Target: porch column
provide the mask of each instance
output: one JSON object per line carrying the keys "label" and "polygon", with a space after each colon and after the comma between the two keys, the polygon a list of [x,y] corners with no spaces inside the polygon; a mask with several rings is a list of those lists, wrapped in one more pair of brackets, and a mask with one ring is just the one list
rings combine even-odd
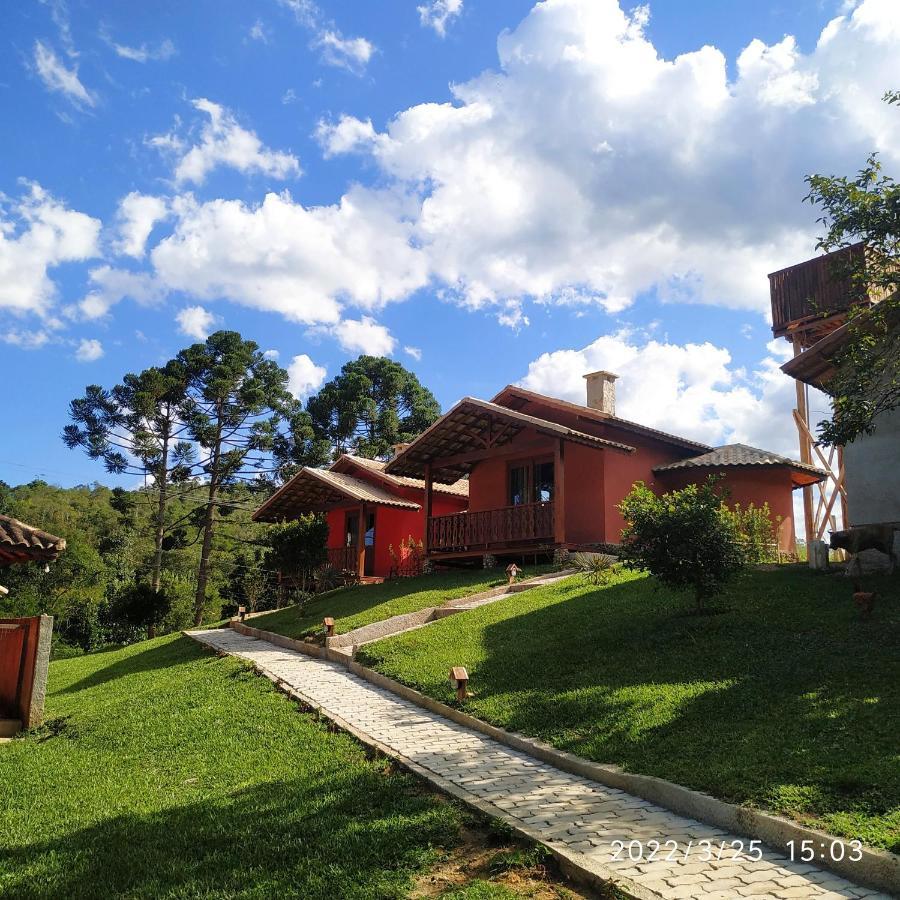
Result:
{"label": "porch column", "polygon": [[557,442],[554,454],[554,488],[553,492],[554,512],[554,543],[563,545],[566,541],[565,516],[565,469],[564,465],[565,457],[565,442],[561,437]]}
{"label": "porch column", "polygon": [[358,557],[357,564],[357,573],[360,578],[364,577],[365,569],[365,543],[366,521],[366,507],[364,503],[361,503],[359,508],[358,531],[358,540],[357,553]]}
{"label": "porch column", "polygon": [[429,530],[429,521],[432,515],[433,482],[432,467],[430,461],[424,465],[425,484],[423,508],[423,553],[427,556],[430,551]]}
{"label": "porch column", "polygon": [[[813,504],[813,491],[811,486],[807,485],[802,488],[804,511],[804,526],[807,549],[816,537]],[[808,425],[807,389],[805,384],[799,380],[795,379],[795,384],[797,404],[797,411],[803,422]],[[802,429],[798,428],[800,457],[802,463],[812,464],[811,444]],[[794,357],[802,354],[802,348],[799,337],[795,336],[792,341]]]}

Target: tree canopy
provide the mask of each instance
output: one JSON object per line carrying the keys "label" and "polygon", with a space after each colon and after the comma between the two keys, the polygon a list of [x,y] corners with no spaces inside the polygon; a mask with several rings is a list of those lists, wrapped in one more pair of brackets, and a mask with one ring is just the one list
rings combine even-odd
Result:
{"label": "tree canopy", "polygon": [[368,458],[387,457],[393,444],[409,442],[437,419],[442,411],[434,395],[420,383],[416,375],[391,359],[363,355],[343,366],[339,375],[323,386],[319,393],[308,401],[307,408],[316,432],[329,441],[336,455],[349,451]]}
{"label": "tree canopy", "polygon": [[[848,280],[862,293],[875,289],[888,296],[872,308],[857,307],[850,311],[847,340],[834,361],[836,370],[828,385],[833,400],[832,416],[819,423],[819,433],[823,443],[844,445],[872,431],[879,415],[900,406],[900,342],[897,338],[900,316],[900,185],[884,171],[877,154],[873,152],[856,176],[813,175],[808,177],[809,192],[806,199],[823,210],[819,222],[827,229],[816,246],[827,252],[839,250],[861,241],[866,245],[865,255],[852,256],[834,268],[833,277]],[[900,92],[888,92],[883,99],[889,104],[900,105]]]}

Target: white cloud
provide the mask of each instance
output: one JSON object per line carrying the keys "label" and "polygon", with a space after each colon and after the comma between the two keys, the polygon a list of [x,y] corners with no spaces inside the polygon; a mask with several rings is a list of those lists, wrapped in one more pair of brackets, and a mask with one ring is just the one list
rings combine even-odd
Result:
{"label": "white cloud", "polygon": [[332,328],[332,332],[342,348],[350,352],[355,352],[375,356],[387,356],[392,353],[396,345],[396,341],[387,328],[368,316],[364,316],[359,320],[343,320]]}
{"label": "white cloud", "polygon": [[298,101],[299,98],[293,88],[288,88],[281,97],[281,101],[283,105],[289,105]]}
{"label": "white cloud", "polygon": [[370,118],[364,121],[351,116],[343,115],[334,123],[329,123],[323,120],[318,123],[315,134],[323,149],[325,158],[344,153],[353,152],[361,152],[368,149],[378,139]]}
{"label": "white cloud", "polygon": [[83,261],[99,255],[98,240],[101,222],[83,213],[69,209],[34,182],[29,187],[29,193],[5,209],[0,206],[0,307],[17,312],[32,312],[44,317],[49,315],[58,289],[47,273],[50,269],[66,262]]}
{"label": "white cloud", "polygon": [[99,359],[104,355],[104,351],[101,342],[95,339],[81,339],[76,350],[75,357],[77,361],[86,363],[95,361]]}
{"label": "white cloud", "polygon": [[403,347],[404,352],[412,358],[417,361],[421,361],[422,357],[422,350],[416,347],[407,345]]}
{"label": "white cloud", "polygon": [[293,357],[287,369],[289,378],[288,389],[296,399],[303,400],[320,388],[324,382],[327,372],[325,367],[316,365],[308,355],[302,354]]}
{"label": "white cloud", "polygon": [[270,349],[263,352],[263,356],[268,360],[277,361],[280,356],[280,352],[274,349]]}
{"label": "white cloud", "polygon": [[301,175],[301,171],[298,159],[287,152],[271,150],[263,144],[255,133],[240,126],[230,111],[220,105],[203,98],[193,100],[194,107],[207,115],[209,120],[202,127],[199,142],[182,154],[186,143],[176,134],[157,135],[149,139],[148,144],[166,152],[174,152],[179,155],[174,174],[176,183],[192,182],[199,185],[203,183],[210,172],[220,166],[228,166],[244,173],[258,172],[280,180]]}
{"label": "white cloud", "polygon": [[[165,288],[150,273],[116,269],[106,264],[91,270],[89,277],[91,287],[88,293],[77,305],[77,310],[81,317],[88,320],[104,317],[112,306],[124,299],[129,298],[144,306],[151,306],[160,303],[165,297]],[[77,314],[70,317],[78,318]]]}
{"label": "white cloud", "polygon": [[448,23],[461,14],[463,7],[463,0],[428,0],[430,1],[417,7],[422,27],[431,27],[441,37],[445,36]]}
{"label": "white cloud", "polygon": [[147,240],[155,224],[166,216],[168,208],[166,201],[162,198],[137,192],[131,192],[120,201],[117,215],[119,236],[115,247],[119,253],[137,258],[143,257]]}
{"label": "white cloud", "polygon": [[43,329],[32,331],[11,330],[4,333],[0,334],[0,340],[7,344],[19,347],[24,350],[34,350],[39,349],[46,345],[50,339],[50,334]]}
{"label": "white cloud", "polygon": [[60,93],[77,106],[84,107],[94,107],[97,101],[95,95],[85,87],[79,78],[77,65],[73,65],[71,69],[67,67],[50,47],[39,40],[34,45],[33,60],[36,71],[48,90]]}
{"label": "white cloud", "polygon": [[176,318],[180,332],[201,341],[206,339],[220,320],[217,316],[209,312],[200,306],[190,306],[178,311]]}
{"label": "white cloud", "polygon": [[268,44],[268,34],[264,24],[261,19],[257,19],[251,27],[249,31],[249,37],[253,40],[258,41],[264,44]]}
{"label": "white cloud", "polygon": [[326,19],[321,10],[313,0],[278,0],[282,5],[293,13],[298,23],[312,34],[311,46],[321,51],[321,60],[326,64],[346,69],[358,75],[362,74],[376,49],[372,43],[363,37],[345,37],[333,22]]}
{"label": "white cloud", "polygon": [[293,201],[289,194],[268,194],[261,205],[249,206],[237,200],[214,200],[200,204],[189,195],[173,201],[174,230],[150,254],[157,276],[169,289],[182,291],[200,300],[227,299],[255,308],[278,312],[292,321],[313,325],[337,323],[344,302],[372,311],[427,284],[427,263],[420,251],[410,246],[410,224],[403,219],[404,208],[398,199],[365,189],[353,189],[335,205],[307,208]]}
{"label": "white cloud", "polygon": [[144,64],[149,61],[167,61],[177,53],[174,43],[169,39],[165,39],[155,46],[144,43],[137,47],[120,44],[111,40],[107,41],[119,57]]}
{"label": "white cloud", "polygon": [[665,302],[701,302],[768,313],[767,273],[814,253],[816,210],[802,203],[809,171],[852,172],[874,147],[888,164],[900,162],[900,116],[879,99],[896,74],[900,3],[866,0],[828,25],[814,49],[803,54],[790,36],[770,46],[752,40],[736,61],[737,76],[729,81],[726,57],[711,45],[666,60],[646,35],[646,8],[627,15],[614,0],[547,0],[536,5],[520,26],[498,38],[500,68],[452,87],[453,103],[423,103],[396,114],[383,133],[374,133],[369,120],[345,117],[317,131],[327,154],[367,151],[387,178],[419,200],[413,237],[428,257],[431,276],[448,286],[444,295],[469,308],[497,307],[506,322],[521,324],[520,305],[531,300],[548,304],[594,303],[614,312],[625,308],[639,293],[653,291]]}
{"label": "white cloud", "polygon": [[331,30],[324,30],[316,38],[315,45],[322,50],[322,60],[328,64],[346,69],[357,74],[363,71],[371,58],[375,50],[374,44],[362,37],[344,38],[339,31]]}
{"label": "white cloud", "polygon": [[[708,342],[682,345],[663,341],[640,339],[625,330],[602,336],[584,348],[545,352],[529,365],[527,374],[519,383],[525,388],[578,403],[585,403],[584,373],[605,369],[618,374],[616,412],[623,418],[712,445],[740,442],[797,458],[798,451],[797,434],[791,412],[795,404],[795,382],[778,368],[790,351],[786,342],[773,341],[767,346],[768,354],[749,372],[734,364],[729,350]],[[813,391],[814,416],[827,410],[827,399]]]}

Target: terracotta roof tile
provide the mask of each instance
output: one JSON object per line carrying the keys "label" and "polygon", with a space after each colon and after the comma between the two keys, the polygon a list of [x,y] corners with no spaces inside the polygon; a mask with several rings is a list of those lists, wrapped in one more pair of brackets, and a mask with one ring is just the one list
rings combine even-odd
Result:
{"label": "terracotta roof tile", "polygon": [[800,462],[778,454],[743,444],[736,443],[718,447],[707,453],[668,464],[655,467],[653,471],[658,473],[689,468],[714,468],[734,466],[784,466],[811,475],[819,476],[818,481],[827,477],[825,472],[817,467]]}
{"label": "terracotta roof tile", "polygon": [[66,539],[60,538],[8,516],[0,515],[0,560],[5,558],[9,561],[26,561],[30,559],[54,559],[66,546]]}
{"label": "terracotta roof tile", "polygon": [[[353,463],[376,472],[388,481],[398,485],[424,491],[425,484],[423,480],[411,477],[394,475],[385,471],[386,462],[380,460],[348,455],[342,458],[348,459]],[[433,483],[433,492],[462,497],[469,497],[469,482],[464,478],[450,484]]]}

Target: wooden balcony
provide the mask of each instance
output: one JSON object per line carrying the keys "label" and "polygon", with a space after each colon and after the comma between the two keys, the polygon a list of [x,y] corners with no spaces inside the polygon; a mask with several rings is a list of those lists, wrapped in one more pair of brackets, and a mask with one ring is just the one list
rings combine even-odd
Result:
{"label": "wooden balcony", "polygon": [[358,574],[359,562],[359,553],[356,547],[327,548],[327,562],[330,567],[342,573]]}
{"label": "wooden balcony", "polygon": [[865,247],[861,242],[848,248],[824,255],[769,274],[773,332],[776,337],[799,337],[804,348],[843,323],[846,311],[853,305],[876,302],[883,298],[884,293],[876,289],[868,290],[863,282],[849,278],[849,274],[865,264]]}
{"label": "wooden balcony", "polygon": [[430,554],[482,550],[486,552],[524,543],[539,542],[552,542],[554,535],[554,502],[539,502],[473,512],[467,512],[428,518],[428,549]]}

